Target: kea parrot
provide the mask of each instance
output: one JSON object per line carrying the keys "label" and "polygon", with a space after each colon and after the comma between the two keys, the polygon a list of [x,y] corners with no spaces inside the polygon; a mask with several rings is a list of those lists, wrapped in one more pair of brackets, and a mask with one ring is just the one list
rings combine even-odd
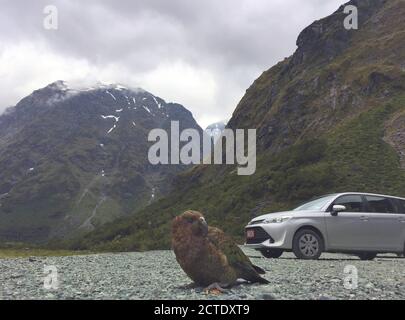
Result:
{"label": "kea parrot", "polygon": [[206,290],[216,290],[223,293],[224,289],[236,284],[238,279],[243,279],[249,282],[265,284],[270,283],[259,275],[266,272],[262,269],[252,264],[249,259],[237,245],[232,238],[228,236],[220,229],[208,226],[203,216],[200,212],[192,211],[188,211],[175,218],[172,224],[172,246],[177,260],[184,272],[193,280],[196,285],[207,287]]}

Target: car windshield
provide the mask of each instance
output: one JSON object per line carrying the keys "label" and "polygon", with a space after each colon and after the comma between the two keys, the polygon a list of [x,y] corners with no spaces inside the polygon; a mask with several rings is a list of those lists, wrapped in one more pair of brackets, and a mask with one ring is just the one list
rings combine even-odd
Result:
{"label": "car windshield", "polygon": [[319,210],[336,197],[336,195],[326,195],[328,196],[324,196],[311,201],[303,204],[293,210],[295,211],[310,211],[315,210],[313,211]]}

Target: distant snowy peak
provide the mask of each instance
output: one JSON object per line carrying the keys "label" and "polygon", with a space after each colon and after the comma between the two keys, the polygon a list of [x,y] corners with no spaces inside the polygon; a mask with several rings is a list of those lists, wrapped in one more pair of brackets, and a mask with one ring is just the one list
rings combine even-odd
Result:
{"label": "distant snowy peak", "polygon": [[132,88],[125,86],[121,84],[107,84],[99,82],[91,85],[86,85],[79,83],[70,82],[61,80],[57,80],[59,81],[54,82],[47,86],[47,88],[54,89],[61,91],[84,92],[94,91],[99,90],[109,90],[126,91],[130,91],[134,93],[149,93],[141,88]]}
{"label": "distant snowy peak", "polygon": [[228,121],[226,120],[222,120],[224,121],[217,122],[210,125],[205,129],[205,131],[212,139],[214,143],[215,144],[221,135],[223,131],[226,127]]}
{"label": "distant snowy peak", "polygon": [[106,96],[111,99],[113,104],[116,109],[116,112],[122,112],[125,108],[137,110],[138,109],[143,109],[152,115],[156,114],[155,109],[166,117],[170,117],[166,113],[167,105],[166,101],[141,88],[132,88],[119,84],[109,84],[97,83],[91,86],[85,86],[71,83],[60,80],[50,84],[44,88],[35,92],[46,91],[48,95],[48,102],[49,104],[81,95],[86,94],[96,94],[100,96]]}
{"label": "distant snowy peak", "polygon": [[206,130],[215,129],[219,129],[223,130],[226,126],[228,122],[227,120],[222,120],[224,121],[220,121],[212,124],[207,127]]}
{"label": "distant snowy peak", "polygon": [[106,134],[119,132],[122,128],[126,129],[129,122],[131,128],[142,128],[142,124],[146,122],[156,127],[160,127],[170,122],[170,120],[181,120],[186,118],[193,128],[195,124],[188,120],[193,119],[191,114],[187,109],[180,105],[175,103],[168,103],[163,99],[147,91],[140,88],[132,88],[119,84],[106,84],[98,83],[91,86],[85,86],[71,83],[60,80],[36,90],[30,95],[24,98],[16,105],[8,109],[2,114],[9,117],[0,119],[0,124],[10,121],[6,119],[28,119],[39,116],[46,116],[51,111],[58,109],[75,110],[76,114],[82,114],[86,111],[86,116],[92,116],[99,119],[101,126],[105,127]]}
{"label": "distant snowy peak", "polygon": [[[37,90],[21,100],[18,104],[7,110],[4,114],[7,118],[0,119],[0,124],[8,122],[18,124],[11,119],[27,120],[37,117],[45,117],[51,112],[62,110],[69,111],[73,118],[77,116],[96,119],[106,136],[111,134],[118,135],[122,134],[128,129],[140,131],[146,126],[148,129],[153,128],[167,127],[171,121],[179,121],[189,128],[197,128],[202,131],[194,119],[190,111],[180,104],[169,102],[141,88],[133,88],[119,84],[106,84],[98,83],[91,86],[82,86],[59,80]],[[2,131],[0,127],[0,136]]]}

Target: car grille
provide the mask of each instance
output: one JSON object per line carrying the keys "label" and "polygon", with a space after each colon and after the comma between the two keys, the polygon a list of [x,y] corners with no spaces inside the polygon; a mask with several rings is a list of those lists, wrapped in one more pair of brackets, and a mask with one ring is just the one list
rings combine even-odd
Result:
{"label": "car grille", "polygon": [[274,243],[274,241],[272,238],[263,228],[259,227],[254,227],[250,228],[246,228],[246,232],[248,230],[254,230],[255,232],[255,237],[253,238],[246,239],[246,244],[258,244],[263,242],[267,240],[270,240],[270,243]]}

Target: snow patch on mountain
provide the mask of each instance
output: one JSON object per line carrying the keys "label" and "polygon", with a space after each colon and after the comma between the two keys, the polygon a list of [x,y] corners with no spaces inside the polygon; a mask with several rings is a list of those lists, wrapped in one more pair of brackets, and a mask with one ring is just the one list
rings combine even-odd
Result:
{"label": "snow patch on mountain", "polygon": [[223,120],[225,121],[220,121],[212,124],[208,126],[205,130],[205,131],[211,138],[214,144],[216,143],[221,136],[224,129],[226,128],[227,120]]}
{"label": "snow patch on mountain", "polygon": [[117,126],[117,124],[119,121],[120,117],[119,117],[112,115],[104,116],[106,115],[102,115],[100,116],[104,119],[113,119],[115,120],[115,124],[108,130],[107,134],[111,133]]}
{"label": "snow patch on mountain", "polygon": [[163,108],[162,107],[161,102],[160,104],[157,100],[154,96],[152,97],[159,109]]}
{"label": "snow patch on mountain", "polygon": [[147,107],[146,106],[142,106],[148,113],[152,114],[151,110]]}
{"label": "snow patch on mountain", "polygon": [[121,117],[119,117],[112,115],[104,116],[106,115],[102,115],[100,116],[104,119],[111,119],[109,118],[115,119],[116,122],[118,122],[120,118]]}
{"label": "snow patch on mountain", "polygon": [[110,95],[115,101],[117,100],[115,96],[107,90],[106,93]]}
{"label": "snow patch on mountain", "polygon": [[115,123],[112,128],[108,130],[107,134],[109,134],[117,127]]}
{"label": "snow patch on mountain", "polygon": [[141,88],[130,88],[121,84],[108,84],[100,82],[92,83],[88,83],[77,81],[79,82],[63,81],[59,80],[49,85],[48,87],[61,91],[84,92],[98,90],[114,91],[112,90],[121,91],[127,91],[132,92],[137,94],[140,93],[145,93],[146,91]]}

